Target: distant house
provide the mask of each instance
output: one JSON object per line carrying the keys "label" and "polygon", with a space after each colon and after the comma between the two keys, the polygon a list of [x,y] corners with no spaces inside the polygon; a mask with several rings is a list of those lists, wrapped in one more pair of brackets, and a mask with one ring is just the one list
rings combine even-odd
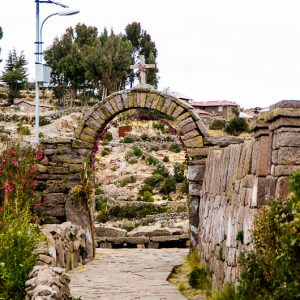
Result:
{"label": "distant house", "polygon": [[189,103],[197,110],[202,110],[210,114],[215,115],[226,117],[227,117],[233,114],[233,108],[239,109],[239,105],[237,103],[225,100],[221,100],[223,101],[209,101],[193,102]]}
{"label": "distant house", "polygon": [[[14,106],[18,108],[21,112],[34,112],[35,108],[35,103],[33,102],[28,101],[21,99],[15,99],[14,102]],[[53,108],[52,106],[44,104],[39,103],[39,106],[40,112],[47,112]]]}

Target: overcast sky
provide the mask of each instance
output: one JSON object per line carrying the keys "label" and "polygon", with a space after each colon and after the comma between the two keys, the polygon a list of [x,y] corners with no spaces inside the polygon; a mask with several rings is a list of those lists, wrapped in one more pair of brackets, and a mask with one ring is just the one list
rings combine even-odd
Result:
{"label": "overcast sky", "polygon": [[[284,99],[300,99],[300,0],[144,0],[58,0],[63,3],[80,10],[80,14],[67,17],[55,16],[46,21],[43,31],[44,47],[48,47],[56,36],[61,36],[69,26],[75,26],[78,22],[97,27],[100,33],[104,27],[113,28],[116,33],[123,32],[126,25],[135,21],[140,22],[143,29],[147,30],[156,44],[158,51],[158,64],[160,79],[159,89],[168,87],[192,98],[196,101],[223,100],[235,101],[244,107],[266,106]],[[19,54],[23,50],[29,63],[30,79],[34,78],[35,0],[1,0],[0,21],[4,35],[0,43],[2,49],[0,69],[2,71],[9,50],[16,49]],[[62,9],[58,6],[51,4],[41,4],[41,21],[50,14]]]}

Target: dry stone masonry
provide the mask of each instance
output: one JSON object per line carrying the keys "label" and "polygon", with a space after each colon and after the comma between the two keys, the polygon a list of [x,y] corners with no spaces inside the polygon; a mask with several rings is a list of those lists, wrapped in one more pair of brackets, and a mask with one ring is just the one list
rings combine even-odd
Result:
{"label": "dry stone masonry", "polygon": [[[206,162],[206,167],[204,172],[203,161],[194,162],[189,166],[191,227],[191,239],[192,247],[200,250],[202,260],[206,262],[213,273],[213,285],[219,286],[226,282],[234,282],[238,280],[240,272],[238,260],[241,252],[251,250],[253,246],[251,236],[251,230],[255,215],[260,207],[265,204],[272,198],[286,196],[288,192],[289,180],[288,176],[293,172],[300,169],[300,101],[282,101],[273,106],[271,112],[262,116],[253,127],[254,133],[254,138],[248,139],[239,144],[233,144],[223,148],[211,147]],[[223,140],[222,145],[226,145]]]}

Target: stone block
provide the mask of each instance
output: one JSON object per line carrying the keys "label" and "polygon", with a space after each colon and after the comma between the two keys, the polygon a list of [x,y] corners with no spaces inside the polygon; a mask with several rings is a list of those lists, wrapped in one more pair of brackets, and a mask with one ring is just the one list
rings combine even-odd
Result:
{"label": "stone block", "polygon": [[[89,117],[86,122],[86,125],[93,129],[93,130],[98,131],[100,127],[101,126],[99,122],[96,121],[93,117]],[[81,131],[82,133],[82,130]]]}
{"label": "stone block", "polygon": [[172,102],[168,97],[165,101],[163,106],[161,110],[162,112],[167,113],[167,111],[169,108]]}
{"label": "stone block", "polygon": [[72,146],[73,148],[80,149],[92,149],[94,148],[94,144],[89,143],[81,140],[79,139],[74,139]]}
{"label": "stone block", "polygon": [[281,147],[278,151],[278,164],[285,165],[283,164],[290,165],[299,165],[300,163],[300,148],[292,147]]}
{"label": "stone block", "polygon": [[290,188],[289,188],[291,181],[289,177],[279,177],[276,183],[275,196],[277,198],[281,198],[281,199],[286,197],[290,192]]}
{"label": "stone block", "polygon": [[166,113],[168,114],[166,115],[172,116],[172,115],[175,111],[178,106],[176,103],[172,102],[168,109]]}
{"label": "stone block", "polygon": [[122,111],[124,108],[123,101],[120,95],[116,95],[114,99],[119,111]]}
{"label": "stone block", "polygon": [[198,130],[193,130],[189,132],[188,131],[185,135],[184,133],[183,139],[184,141],[192,138],[197,136],[201,136]]}
{"label": "stone block", "polygon": [[300,128],[281,128],[274,133],[273,144],[273,149],[277,149],[281,147],[300,147]]}
{"label": "stone block", "polygon": [[189,182],[189,195],[192,196],[200,196],[200,192],[202,188],[202,184],[193,182]]}
{"label": "stone block", "polygon": [[187,111],[186,111],[180,115],[179,116],[175,118],[175,121],[179,123],[183,120],[189,117],[190,115],[191,114]]}
{"label": "stone block", "polygon": [[113,98],[109,100],[109,102],[115,113],[118,113],[119,111],[119,109],[115,101],[115,98]]}
{"label": "stone block", "polygon": [[95,226],[95,236],[98,237],[125,237],[127,233],[127,231],[123,229],[117,228],[110,226],[97,226],[99,225]]}
{"label": "stone block", "polygon": [[210,136],[209,135],[208,131],[206,127],[201,120],[198,120],[196,123],[198,128],[203,136],[206,137]]}
{"label": "stone block", "polygon": [[94,138],[98,136],[98,132],[95,130],[87,126],[82,130],[82,133],[80,134],[84,134],[90,136]]}
{"label": "stone block", "polygon": [[269,129],[272,131],[279,128],[284,127],[300,127],[300,125],[299,118],[289,117],[282,117],[277,119],[271,123],[270,124]]}
{"label": "stone block", "polygon": [[80,135],[79,139],[80,137],[80,141],[81,140],[88,143],[93,144],[95,143],[95,137],[89,135],[82,132]]}
{"label": "stone block", "polygon": [[258,176],[266,176],[270,173],[271,157],[271,144],[270,137],[268,136],[261,136],[259,139],[259,146],[257,159],[256,174]]}
{"label": "stone block", "polygon": [[177,118],[184,110],[184,108],[180,106],[177,106],[177,107],[173,113],[172,112],[172,117],[175,118]]}
{"label": "stone block", "polygon": [[188,170],[187,175],[188,180],[193,181],[203,181],[205,170],[206,166],[202,164],[203,165],[196,165],[188,166]]}
{"label": "stone block", "polygon": [[196,136],[196,137],[189,139],[188,139],[184,141],[184,145],[188,148],[199,148],[203,147],[203,138],[200,136]]}
{"label": "stone block", "polygon": [[151,242],[148,244],[148,248],[153,249],[159,249],[159,243],[157,242]]}
{"label": "stone block", "polygon": [[191,131],[196,128],[197,128],[196,123],[194,122],[192,122],[182,127],[181,128],[181,132],[182,130],[183,134],[185,134],[190,131]]}
{"label": "stone block", "polygon": [[190,158],[197,157],[207,157],[207,156],[209,152],[209,148],[187,148],[187,153]]}
{"label": "stone block", "polygon": [[271,171],[271,175],[278,177],[281,176],[288,176],[292,173],[300,170],[300,166],[298,165],[293,166],[291,165],[272,165]]}
{"label": "stone block", "polygon": [[259,207],[265,204],[266,200],[266,178],[264,177],[255,177],[254,180],[253,184],[251,200],[250,207]]}
{"label": "stone block", "polygon": [[83,169],[83,165],[81,164],[70,164],[69,167],[69,172],[72,173],[81,173]]}
{"label": "stone block", "polygon": [[188,117],[183,120],[179,122],[179,126],[182,127],[194,121],[193,120],[190,116]]}

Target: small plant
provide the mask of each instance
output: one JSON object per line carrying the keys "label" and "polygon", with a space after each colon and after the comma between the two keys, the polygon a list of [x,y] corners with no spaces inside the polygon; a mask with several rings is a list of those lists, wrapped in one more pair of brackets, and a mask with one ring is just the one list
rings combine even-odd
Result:
{"label": "small plant", "polygon": [[95,195],[101,195],[105,194],[104,190],[102,188],[98,187],[95,189]]}
{"label": "small plant", "polygon": [[104,141],[105,140],[109,142],[113,140],[113,136],[111,132],[107,132],[104,137]]}
{"label": "small plant", "polygon": [[232,284],[225,284],[221,289],[213,292],[212,295],[206,298],[208,300],[234,300],[238,299],[238,295],[237,297],[235,286]]}
{"label": "small plant", "polygon": [[21,135],[30,135],[31,133],[31,132],[28,126],[24,125],[22,125],[17,128],[17,132]]}
{"label": "small plant", "polygon": [[189,187],[189,183],[186,177],[185,177],[180,188],[181,193],[186,194],[188,194]]}
{"label": "small plant", "polygon": [[149,191],[144,191],[143,195],[142,196],[142,200],[146,202],[154,202],[154,199],[152,193]]}
{"label": "small plant", "polygon": [[144,184],[149,186],[153,188],[157,187],[164,179],[164,176],[163,176],[159,174],[155,174],[149,177],[144,180]]}
{"label": "small plant", "polygon": [[44,138],[44,134],[41,132],[39,132],[39,138]]}
{"label": "small plant", "polygon": [[165,180],[162,184],[160,188],[160,193],[167,195],[175,191],[176,191],[176,182],[174,176],[169,176],[169,177],[165,179]]}
{"label": "small plant", "polygon": [[169,147],[169,151],[176,153],[180,153],[181,151],[181,147],[176,143],[172,143]]}
{"label": "small plant", "polygon": [[134,141],[133,137],[129,136],[131,135],[127,135],[120,141],[123,143],[133,143]]}
{"label": "small plant", "polygon": [[165,155],[163,158],[163,162],[169,162],[170,160],[169,161],[169,156]]}
{"label": "small plant", "polygon": [[161,122],[154,122],[153,125],[153,129],[155,129],[162,132],[163,134],[165,131],[165,125]]}
{"label": "small plant", "polygon": [[168,171],[165,167],[166,166],[160,165],[158,166],[157,166],[155,170],[152,173],[152,175],[158,174],[164,177],[168,177],[169,176],[169,172]]}
{"label": "small plant", "polygon": [[185,166],[182,164],[175,163],[174,168],[174,177],[176,182],[179,183],[183,182],[183,181],[185,178],[184,174],[185,170]]}
{"label": "small plant", "polygon": [[124,178],[117,181],[118,184],[122,187],[123,187],[129,184],[134,183],[136,182],[136,178],[133,176],[129,176],[131,177]]}
{"label": "small plant", "polygon": [[190,286],[194,289],[199,289],[206,290],[210,289],[211,285],[211,281],[209,277],[209,273],[207,271],[204,267],[200,268],[199,267],[195,267],[190,273],[188,276],[188,282]]}
{"label": "small plant", "polygon": [[141,157],[143,154],[142,150],[138,147],[136,146],[134,147],[133,148],[133,154],[138,157]]}
{"label": "small plant", "polygon": [[120,222],[122,222],[120,227],[123,229],[127,230],[128,232],[133,230],[136,226],[135,227],[135,222],[133,221],[131,221],[127,219],[122,219],[122,221]]}
{"label": "small plant", "polygon": [[226,125],[226,121],[221,119],[216,119],[218,120],[214,120],[212,124],[209,127],[210,130],[222,130],[224,129]]}
{"label": "small plant", "polygon": [[148,141],[149,140],[149,136],[145,133],[143,133],[140,138],[142,141]]}
{"label": "small plant", "polygon": [[145,163],[148,165],[156,165],[157,163],[156,159],[150,156],[149,156],[145,159]]}
{"label": "small plant", "polygon": [[106,156],[110,154],[111,152],[108,148],[104,148],[101,152],[101,156]]}
{"label": "small plant", "polygon": [[139,195],[142,195],[140,196],[144,195],[145,192],[148,191],[152,193],[153,193],[153,187],[150,186],[146,184],[145,183],[139,191]]}
{"label": "small plant", "polygon": [[230,134],[231,135],[235,135],[235,136],[247,131],[248,131],[248,124],[245,118],[235,117],[229,121],[225,128],[226,133]]}

